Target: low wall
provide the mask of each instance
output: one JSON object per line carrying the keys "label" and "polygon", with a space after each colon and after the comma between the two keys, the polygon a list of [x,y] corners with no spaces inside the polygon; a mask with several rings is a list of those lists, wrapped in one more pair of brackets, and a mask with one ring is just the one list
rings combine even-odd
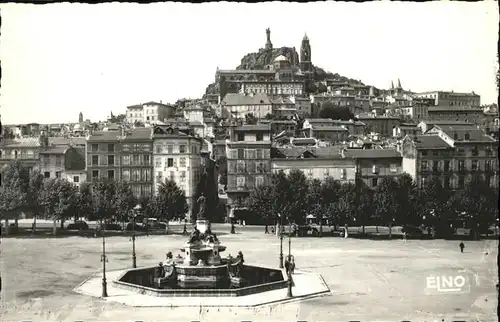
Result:
{"label": "low wall", "polygon": [[[241,274],[243,278],[249,278],[252,271],[258,275],[264,282],[257,285],[238,288],[226,289],[158,289],[153,287],[156,266],[133,269],[127,271],[119,277],[119,279],[113,282],[117,287],[142,294],[160,297],[187,297],[191,296],[196,297],[231,297],[242,296],[286,288],[288,283],[283,277],[282,270],[273,269],[262,267],[244,265]],[[227,269],[223,266],[221,267],[215,267],[215,269]],[[270,271],[276,274],[269,274]]]}

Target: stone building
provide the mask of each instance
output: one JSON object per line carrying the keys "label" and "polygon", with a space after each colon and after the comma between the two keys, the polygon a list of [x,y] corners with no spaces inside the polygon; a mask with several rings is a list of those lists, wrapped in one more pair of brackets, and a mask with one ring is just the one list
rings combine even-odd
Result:
{"label": "stone building", "polygon": [[260,124],[256,125],[243,125],[235,127],[231,131],[230,139],[226,142],[227,164],[227,183],[228,205],[235,207],[242,205],[252,189],[268,182],[270,171],[271,128],[270,124]]}
{"label": "stone building", "polygon": [[121,144],[119,138],[121,135],[121,131],[97,131],[87,137],[86,146],[87,181],[92,182],[100,178],[104,178],[110,180],[121,180],[120,173],[120,160]]}
{"label": "stone building", "polygon": [[45,178],[62,178],[79,185],[86,181],[85,162],[85,154],[83,149],[69,146],[50,146],[39,151],[40,159],[40,173],[42,173]]}
{"label": "stone building", "polygon": [[174,180],[180,188],[185,191],[187,202],[190,210],[188,215],[190,216],[194,200],[195,188],[201,176],[201,155],[202,139],[194,136],[192,131],[188,130],[182,130],[178,127],[174,125],[158,125],[153,128],[153,133],[154,181],[154,191],[157,192],[159,184],[168,180]]}

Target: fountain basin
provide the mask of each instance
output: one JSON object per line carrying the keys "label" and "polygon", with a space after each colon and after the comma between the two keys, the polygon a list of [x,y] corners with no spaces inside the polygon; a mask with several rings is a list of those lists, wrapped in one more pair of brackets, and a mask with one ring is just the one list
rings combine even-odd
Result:
{"label": "fountain basin", "polygon": [[[281,270],[257,266],[243,265],[241,272],[241,278],[245,280],[246,284],[242,287],[232,284],[228,274],[228,269],[226,265],[212,266],[189,266],[177,265],[176,269],[178,273],[178,278],[177,282],[161,289],[155,286],[155,281],[156,267],[146,267],[128,270],[121,275],[117,280],[113,281],[115,286],[142,294],[161,297],[205,296],[231,297],[248,295],[273,290],[287,288],[287,283]],[[182,280],[181,275],[189,277],[188,282]]]}

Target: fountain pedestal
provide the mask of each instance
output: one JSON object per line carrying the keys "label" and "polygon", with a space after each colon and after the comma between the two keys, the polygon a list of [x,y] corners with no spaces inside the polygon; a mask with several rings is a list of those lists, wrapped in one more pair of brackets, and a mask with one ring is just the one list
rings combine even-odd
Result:
{"label": "fountain pedestal", "polygon": [[206,231],[210,229],[210,222],[207,220],[203,219],[199,219],[197,220],[196,221],[196,227],[199,231],[201,234],[205,234]]}

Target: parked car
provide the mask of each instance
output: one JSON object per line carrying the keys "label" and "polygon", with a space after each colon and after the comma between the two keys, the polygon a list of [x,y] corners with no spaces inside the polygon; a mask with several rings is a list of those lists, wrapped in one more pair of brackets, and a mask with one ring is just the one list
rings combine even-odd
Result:
{"label": "parked car", "polygon": [[145,225],[136,222],[134,227],[134,223],[133,222],[129,222],[126,226],[125,230],[128,231],[133,231],[131,230],[140,231],[145,231],[146,229]]}
{"label": "parked car", "polygon": [[89,228],[88,224],[84,221],[75,221],[75,222],[68,224],[69,225],[65,228],[68,230],[85,230],[89,229]]}
{"label": "parked car", "polygon": [[408,237],[421,237],[425,234],[423,230],[420,228],[416,226],[410,225],[406,225],[402,227],[401,231],[407,234]]}
{"label": "parked car", "polygon": [[148,229],[166,229],[167,225],[168,224],[160,222],[155,218],[147,218],[146,220],[146,224]]}
{"label": "parked car", "polygon": [[120,224],[114,223],[108,223],[104,224],[104,230],[116,231],[120,231],[122,230],[122,226]]}

